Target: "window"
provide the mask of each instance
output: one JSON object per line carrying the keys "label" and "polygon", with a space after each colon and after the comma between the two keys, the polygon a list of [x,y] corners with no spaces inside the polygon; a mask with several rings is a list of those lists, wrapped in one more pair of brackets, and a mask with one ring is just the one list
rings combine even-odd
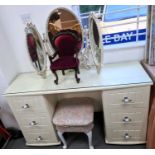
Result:
{"label": "window", "polygon": [[137,17],[138,13],[139,15],[140,16],[146,16],[147,12],[147,7],[145,6],[141,6],[137,7],[139,6],[129,5],[121,5],[115,6],[117,5],[113,5],[109,6],[106,6],[105,11],[104,20],[102,20],[106,22],[111,21],[116,21],[128,19]]}
{"label": "window", "polygon": [[102,29],[103,35],[103,41],[104,45],[109,45],[125,43],[134,42],[145,41],[146,37],[146,24],[147,10],[147,6],[126,5],[110,5],[105,7],[103,16],[102,17],[103,25]]}
{"label": "window", "polygon": [[79,5],[78,8],[78,15],[84,28],[88,28],[89,26],[89,15],[92,11],[97,13],[101,13],[102,15],[102,20],[100,24],[101,28],[101,32],[103,37],[103,44],[106,45],[122,44],[123,43],[136,42],[145,41],[146,39],[146,32],[147,10],[147,6],[145,5],[104,5],[106,6],[100,5]]}
{"label": "window", "polygon": [[90,12],[93,12],[91,11],[98,13],[98,12],[102,12],[104,6],[100,5],[81,5],[79,6],[80,8],[80,14],[81,20],[83,27],[87,27],[88,29],[89,20],[88,22]]}

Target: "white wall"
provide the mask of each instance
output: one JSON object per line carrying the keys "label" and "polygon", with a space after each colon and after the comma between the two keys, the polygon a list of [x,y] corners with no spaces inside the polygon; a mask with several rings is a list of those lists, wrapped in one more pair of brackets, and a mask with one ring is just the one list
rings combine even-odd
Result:
{"label": "white wall", "polygon": [[140,41],[138,42],[134,42],[122,44],[120,44],[109,46],[105,46],[104,49],[104,53],[103,60],[105,64],[108,63],[114,63],[126,61],[140,61],[144,59],[145,48],[146,42],[144,41]]}
{"label": "white wall", "polygon": [[[22,20],[21,19],[21,15],[26,13],[30,14],[33,22],[37,26],[38,30],[41,34],[45,33],[46,21],[49,14],[52,10],[54,8],[58,6],[0,6],[0,60],[0,104],[1,108],[0,113],[0,117],[2,121],[6,127],[14,127],[18,128],[18,126],[8,105],[6,100],[2,95],[2,94],[16,75],[21,72],[27,72],[32,71],[34,70],[30,62],[27,51],[26,46],[25,38],[25,34],[24,30],[25,26]],[[70,8],[72,7],[70,6],[64,6]]]}
{"label": "white wall", "polygon": [[12,49],[12,45],[10,41],[7,37],[6,34],[6,30],[3,26],[3,25],[0,18],[0,44],[1,42],[0,47],[0,108],[1,106],[0,114],[0,118],[6,127],[18,127],[18,126],[8,105],[5,98],[2,95],[2,94],[4,91],[8,86],[8,85],[11,81],[20,71],[18,66],[18,62],[17,61],[16,56],[13,51]]}

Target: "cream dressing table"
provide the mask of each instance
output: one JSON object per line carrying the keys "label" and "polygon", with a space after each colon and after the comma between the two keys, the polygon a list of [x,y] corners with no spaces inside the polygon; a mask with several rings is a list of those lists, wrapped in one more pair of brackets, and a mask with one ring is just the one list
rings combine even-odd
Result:
{"label": "cream dressing table", "polygon": [[56,103],[62,95],[64,97],[70,94],[74,95],[75,94],[80,93],[84,95],[89,92],[93,94],[94,93],[98,92],[101,100],[102,98],[102,109],[104,114],[104,118],[105,138],[107,143],[118,144],[136,144],[145,143],[146,141],[147,118],[148,114],[150,90],[150,86],[153,84],[151,80],[139,62],[126,62],[122,63],[112,64],[107,64],[102,67],[100,74],[96,74],[96,69],[80,69],[81,74],[80,75],[81,82],[77,84],[74,78],[74,73],[70,72],[66,72],[67,76],[63,76],[59,73],[61,77],[58,86],[53,83],[54,78],[51,72],[47,72],[47,78],[45,79],[35,73],[23,73],[18,75],[14,80],[6,91],[4,95],[6,97],[14,115],[22,131],[26,141],[27,146],[28,145],[38,146],[55,145],[59,144],[52,122],[52,118]]}

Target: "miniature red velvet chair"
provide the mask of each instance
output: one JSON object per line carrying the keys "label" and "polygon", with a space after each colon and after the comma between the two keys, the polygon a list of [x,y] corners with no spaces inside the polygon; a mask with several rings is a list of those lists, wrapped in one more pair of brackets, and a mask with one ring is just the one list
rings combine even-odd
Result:
{"label": "miniature red velvet chair", "polygon": [[[50,69],[54,74],[56,78],[56,80],[54,80],[55,84],[58,84],[58,76],[56,72],[58,70],[62,70],[62,74],[65,75],[65,74],[64,70],[73,69],[75,70],[75,77],[78,84],[80,82],[80,78],[78,78],[77,74],[79,74],[79,60],[77,56],[77,55],[81,48],[82,42],[81,37],[76,34],[73,30],[63,30],[57,34],[53,39],[53,46],[55,50],[56,51],[52,57],[50,56],[49,55],[49,59],[51,63]],[[53,60],[58,54],[58,59],[57,59],[53,61]]]}

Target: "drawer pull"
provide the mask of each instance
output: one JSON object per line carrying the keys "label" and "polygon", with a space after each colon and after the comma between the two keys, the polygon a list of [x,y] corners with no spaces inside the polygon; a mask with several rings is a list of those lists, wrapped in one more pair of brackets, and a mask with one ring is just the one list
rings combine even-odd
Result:
{"label": "drawer pull", "polygon": [[132,120],[132,119],[126,116],[123,118],[123,122],[125,123],[133,121]]}
{"label": "drawer pull", "polygon": [[27,109],[31,107],[27,104],[23,105],[25,106],[22,106],[23,109]]}
{"label": "drawer pull", "polygon": [[125,133],[124,138],[126,140],[130,139],[132,137],[127,133]]}
{"label": "drawer pull", "polygon": [[38,142],[43,140],[44,139],[40,136],[39,135],[36,139],[37,142],[38,140]]}
{"label": "drawer pull", "polygon": [[122,101],[122,102],[127,103],[129,103],[133,101],[127,97],[124,97]]}
{"label": "drawer pull", "polygon": [[30,126],[34,126],[38,124],[36,121],[33,121],[29,123]]}

